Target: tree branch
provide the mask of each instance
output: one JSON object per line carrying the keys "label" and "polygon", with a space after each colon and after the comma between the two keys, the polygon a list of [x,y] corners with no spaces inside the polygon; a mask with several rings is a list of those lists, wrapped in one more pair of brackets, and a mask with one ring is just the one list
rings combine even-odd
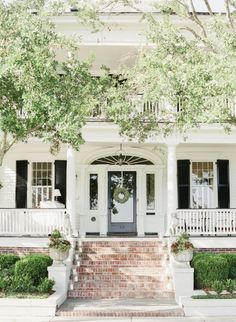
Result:
{"label": "tree branch", "polygon": [[204,0],[204,2],[207,8],[210,15],[213,16],[214,15],[208,0]]}
{"label": "tree branch", "polygon": [[197,15],[194,4],[193,5],[193,0],[190,0],[191,7],[192,11],[192,16],[191,14],[190,19],[194,21],[201,29],[205,38],[207,38],[207,34],[205,29],[203,25]]}
{"label": "tree branch", "polygon": [[235,29],[233,21],[230,10],[230,5],[229,0],[225,0],[225,4],[227,17],[230,25],[233,31],[235,32]]}

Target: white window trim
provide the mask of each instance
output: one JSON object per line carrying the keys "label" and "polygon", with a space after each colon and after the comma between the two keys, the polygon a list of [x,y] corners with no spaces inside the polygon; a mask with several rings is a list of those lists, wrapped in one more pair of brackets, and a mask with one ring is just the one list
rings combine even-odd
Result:
{"label": "white window trim", "polygon": [[[54,201],[55,197],[54,198],[55,180],[55,160],[49,159],[36,159],[38,160],[31,159],[33,160],[28,160],[28,169],[27,192],[27,208],[32,208],[32,164],[34,163],[38,163],[43,162],[52,163],[52,201]],[[33,209],[35,209],[34,207]]]}
{"label": "white window trim", "polygon": [[192,187],[193,189],[192,180],[192,163],[195,162],[212,162],[213,164],[213,175],[214,173],[213,181],[214,179],[213,186],[213,193],[214,201],[213,199],[214,208],[218,208],[218,188],[217,184],[218,180],[217,171],[217,167],[216,160],[208,159],[204,159],[198,159],[190,160],[190,198],[190,209],[199,209],[197,208],[193,208],[192,193]]}

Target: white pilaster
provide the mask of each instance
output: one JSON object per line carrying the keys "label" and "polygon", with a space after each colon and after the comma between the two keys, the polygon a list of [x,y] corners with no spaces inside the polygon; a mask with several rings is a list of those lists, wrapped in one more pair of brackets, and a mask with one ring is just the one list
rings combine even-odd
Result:
{"label": "white pilaster", "polygon": [[75,236],[79,235],[78,234],[78,230],[76,226],[77,221],[76,218],[76,168],[75,157],[75,153],[74,149],[70,146],[68,146],[67,151],[67,209],[69,216],[70,214],[70,218],[72,229],[72,234]]}
{"label": "white pilaster", "polygon": [[167,146],[168,150],[167,161],[167,212],[166,231],[166,235],[170,235],[171,217],[172,213],[176,212],[177,206],[177,166],[176,151],[176,147],[177,145],[173,143],[169,143]]}
{"label": "white pilaster", "polygon": [[107,188],[106,190],[107,184],[106,169],[104,168],[99,171],[98,180],[98,190],[99,208],[100,212],[99,217],[99,228],[100,236],[105,236],[107,235],[108,225],[108,219],[107,200]]}
{"label": "white pilaster", "polygon": [[[143,191],[144,191],[143,187],[145,187],[145,172],[142,170],[137,170],[137,197],[136,203],[137,207],[136,211],[137,215],[137,233],[139,237],[143,237],[145,234],[145,226],[144,228],[145,222],[146,204],[145,199],[143,196]],[[142,200],[142,202],[139,201]]]}

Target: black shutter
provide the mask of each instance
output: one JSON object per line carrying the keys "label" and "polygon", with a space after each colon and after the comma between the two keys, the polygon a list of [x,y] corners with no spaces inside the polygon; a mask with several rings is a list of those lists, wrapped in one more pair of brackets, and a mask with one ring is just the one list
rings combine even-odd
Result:
{"label": "black shutter", "polygon": [[178,195],[178,208],[181,209],[188,209],[190,206],[190,160],[177,160],[177,175]]}
{"label": "black shutter", "polygon": [[229,160],[217,160],[217,165],[218,185],[218,208],[229,208],[230,206],[230,197],[229,178]]}
{"label": "black shutter", "polygon": [[16,163],[16,189],[15,200],[16,208],[27,208],[27,189],[28,169],[28,161],[26,160],[17,160]]}
{"label": "black shutter", "polygon": [[59,189],[61,194],[61,197],[57,197],[59,198],[57,200],[65,205],[66,205],[66,172],[67,162],[64,160],[56,160],[55,163],[55,189]]}

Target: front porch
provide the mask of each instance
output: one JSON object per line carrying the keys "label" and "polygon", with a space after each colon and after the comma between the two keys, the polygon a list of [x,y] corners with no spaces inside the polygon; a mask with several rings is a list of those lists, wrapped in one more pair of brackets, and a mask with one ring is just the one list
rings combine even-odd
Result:
{"label": "front porch", "polygon": [[[36,236],[47,237],[55,228],[67,234],[70,232],[71,226],[69,216],[66,209],[0,209],[0,236]],[[191,236],[236,236],[236,209],[180,209],[176,211],[176,216],[178,223],[176,220],[174,234],[186,232]],[[154,235],[148,233],[145,235]]]}
{"label": "front porch", "polygon": [[[179,138],[162,139],[158,144],[153,139],[142,144],[135,142],[121,142],[117,127],[109,123],[94,122],[85,126],[83,135],[86,141],[78,153],[70,147],[64,146],[56,157],[49,154],[49,146],[39,141],[19,144],[8,153],[0,170],[0,175],[3,187],[0,191],[0,236],[47,236],[53,229],[58,228],[64,232],[70,230],[75,237],[90,235],[105,237],[111,234],[130,233],[139,237],[150,236],[162,237],[174,233],[186,232],[193,236],[236,236],[236,150],[233,141],[236,137],[236,132],[228,137],[217,129],[205,129],[204,142],[202,140],[203,130],[192,134],[186,142]],[[114,197],[117,188],[125,188],[128,199],[123,201]],[[42,208],[42,203],[56,203],[57,199],[64,208]],[[216,133],[218,133],[218,144],[214,143]],[[56,190],[60,191],[61,196],[56,196]]]}

